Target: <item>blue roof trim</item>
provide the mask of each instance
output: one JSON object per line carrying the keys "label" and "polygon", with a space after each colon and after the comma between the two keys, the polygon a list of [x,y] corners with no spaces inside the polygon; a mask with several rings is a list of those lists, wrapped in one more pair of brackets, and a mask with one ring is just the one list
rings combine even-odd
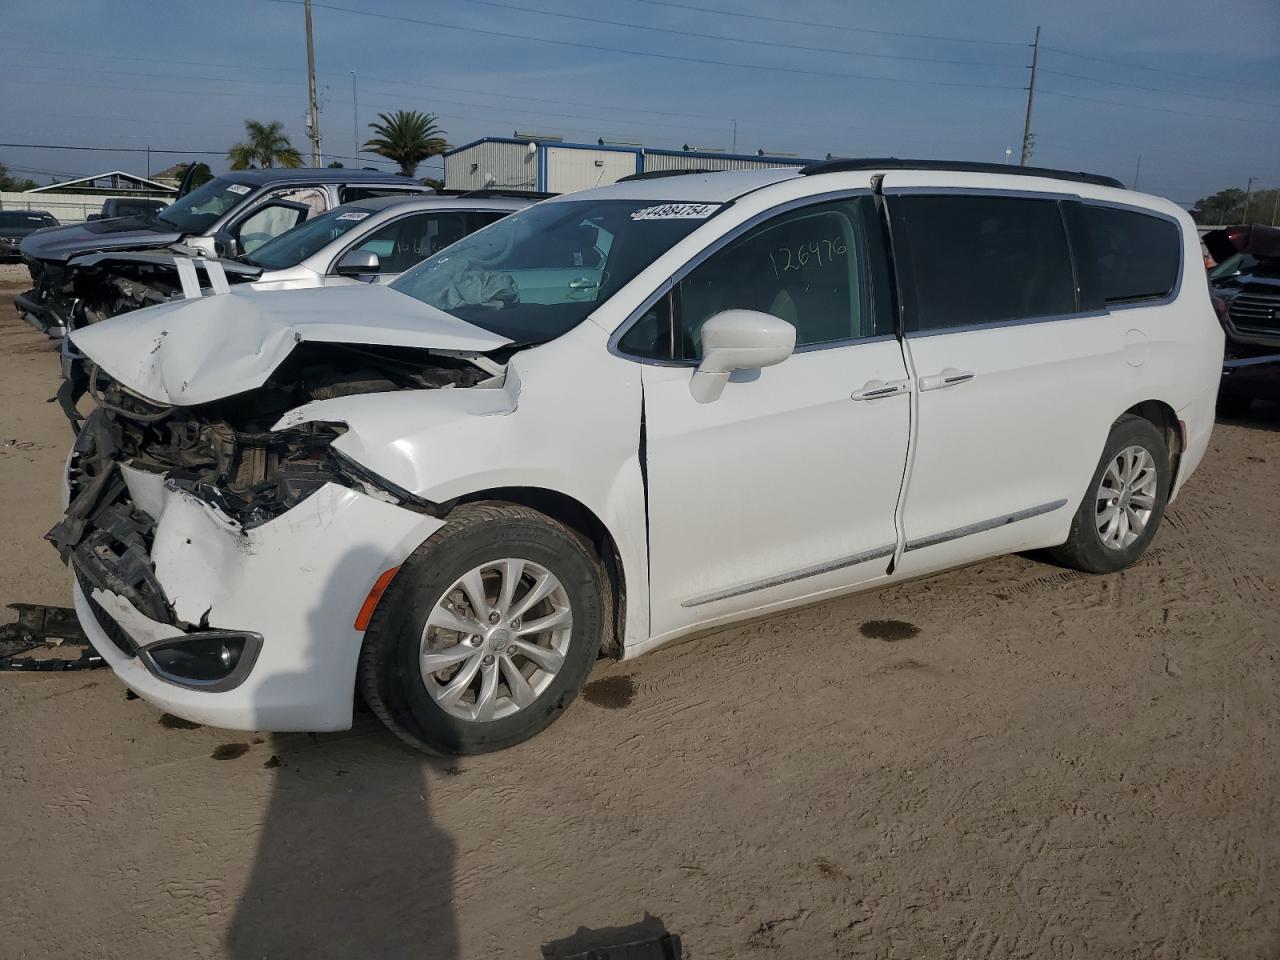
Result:
{"label": "blue roof trim", "polygon": [[662,148],[649,149],[645,147],[644,152],[648,154],[668,156],[693,156],[711,159],[715,158],[742,161],[762,162],[780,166],[802,166],[819,162],[797,157],[781,157],[772,155],[740,154],[692,150],[688,151]]}
{"label": "blue roof trim", "polygon": [[541,147],[562,147],[578,149],[587,149],[636,154],[644,152],[642,147],[624,147],[609,145],[600,145],[593,143],[583,143],[530,139],[520,139],[504,137],[484,137],[445,152],[442,156],[447,157],[465,150],[487,143],[493,143],[512,144],[524,146],[532,142],[537,144]]}
{"label": "blue roof trim", "polygon": [[524,146],[531,142],[536,143],[541,147],[562,147],[574,149],[586,149],[635,154],[641,156],[648,154],[666,156],[718,159],[764,163],[775,166],[804,166],[821,162],[813,159],[750,154],[736,154],[706,151],[602,145],[594,143],[584,143],[502,137],[483,137],[445,152],[442,156],[447,157],[486,143],[514,144]]}

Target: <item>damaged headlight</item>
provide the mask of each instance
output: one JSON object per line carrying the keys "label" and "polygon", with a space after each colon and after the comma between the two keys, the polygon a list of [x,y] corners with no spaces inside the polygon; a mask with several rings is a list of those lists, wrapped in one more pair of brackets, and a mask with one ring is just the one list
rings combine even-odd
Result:
{"label": "damaged headlight", "polygon": [[433,504],[373,472],[340,451],[330,448],[329,454],[349,482],[347,485],[356,487],[367,494],[414,509],[429,513],[435,508]]}

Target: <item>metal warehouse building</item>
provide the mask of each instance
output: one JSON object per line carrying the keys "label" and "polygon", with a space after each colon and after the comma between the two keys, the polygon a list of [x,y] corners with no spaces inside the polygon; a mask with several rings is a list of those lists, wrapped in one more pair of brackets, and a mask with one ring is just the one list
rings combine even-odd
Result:
{"label": "metal warehouse building", "polygon": [[732,170],[804,165],[815,161],[792,157],[732,154],[691,149],[681,150],[646,149],[640,146],[565,143],[556,140],[536,138],[484,138],[451,150],[444,155],[446,189],[461,190],[504,188],[566,193],[612,183],[628,175],[650,171],[687,170]]}

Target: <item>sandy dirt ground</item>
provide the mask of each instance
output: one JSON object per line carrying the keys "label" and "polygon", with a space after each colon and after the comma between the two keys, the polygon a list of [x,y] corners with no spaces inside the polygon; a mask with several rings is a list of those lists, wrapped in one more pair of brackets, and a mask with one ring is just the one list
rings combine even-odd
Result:
{"label": "sandy dirt ground", "polygon": [[[1280,406],[1264,406],[1250,420],[1219,425],[1205,463],[1171,511],[1147,559],[1121,576],[1089,577],[1017,556],[772,619],[596,671],[583,697],[545,734],[508,753],[436,764],[407,751],[364,713],[345,735],[253,736],[180,724],[126,694],[108,671],[57,675],[0,675],[0,950],[2,958],[538,958],[540,945],[585,928],[630,925],[648,913],[682,936],[690,958],[772,957],[979,958],[1273,958],[1280,955],[1280,706],[1277,695],[1280,559]],[[67,603],[67,574],[41,536],[59,515],[58,474],[70,435],[53,403],[57,355],[12,316],[11,285],[0,292],[0,599]]]}

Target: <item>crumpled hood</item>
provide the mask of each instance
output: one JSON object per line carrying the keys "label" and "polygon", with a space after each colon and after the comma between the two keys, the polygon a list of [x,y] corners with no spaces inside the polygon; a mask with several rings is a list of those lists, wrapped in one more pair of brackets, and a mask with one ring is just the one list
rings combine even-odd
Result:
{"label": "crumpled hood", "polygon": [[380,284],[287,291],[258,291],[235,287],[229,293],[167,303],[121,315],[73,332],[70,337],[76,348],[116,380],[134,392],[157,403],[186,406],[205,403],[262,386],[300,342],[320,342],[424,348],[456,353],[485,353],[512,342]]}
{"label": "crumpled hood", "polygon": [[109,250],[138,249],[162,247],[180,240],[183,234],[169,225],[157,220],[138,217],[125,217],[43,229],[24,238],[20,250],[22,255],[42,260],[62,262],[80,254]]}
{"label": "crumpled hood", "polygon": [[208,257],[196,251],[185,254],[170,252],[148,252],[126,251],[122,252],[99,252],[75,257],[70,262],[71,267],[91,268],[114,265],[134,265],[158,268],[172,268],[173,273],[177,274],[177,262],[181,259],[192,259],[198,268],[203,270],[206,263],[213,262],[219,263],[227,276],[254,278],[262,275],[264,268],[233,259]]}

